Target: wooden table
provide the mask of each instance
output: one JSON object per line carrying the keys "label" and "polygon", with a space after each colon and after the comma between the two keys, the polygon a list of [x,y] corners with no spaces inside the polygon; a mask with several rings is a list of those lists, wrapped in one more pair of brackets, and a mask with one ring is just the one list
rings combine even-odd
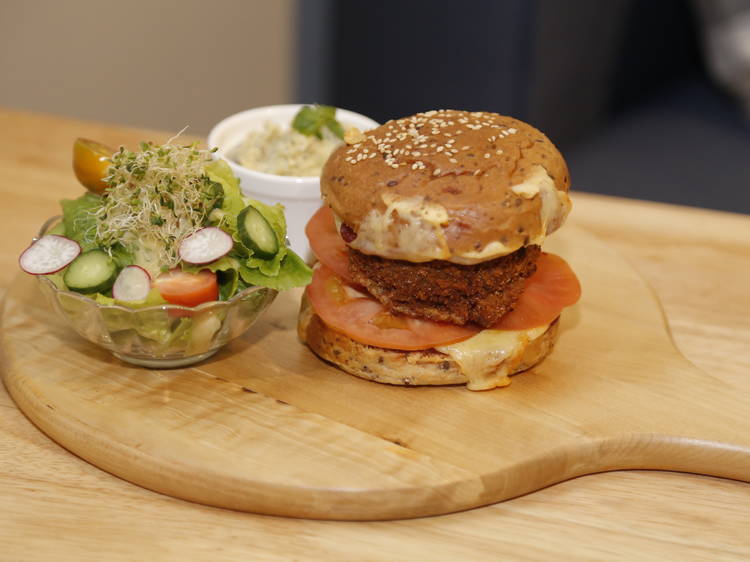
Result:
{"label": "wooden table", "polygon": [[[579,560],[700,560],[750,560],[750,484],[687,474],[638,471],[617,472],[581,477],[501,504],[445,516],[395,522],[349,523],[289,519],[240,513],[197,505],[150,492],[112,476],[75,457],[38,431],[18,410],[0,386],[0,561],[48,560],[468,560],[489,559],[544,560],[567,558]],[[697,366],[750,392],[750,217],[711,211],[576,193],[571,222],[583,226],[620,251],[649,282],[661,300],[678,346]],[[0,208],[0,289],[3,293],[17,274],[17,257],[44,218],[58,212],[58,200],[81,193],[70,169],[71,144],[78,135],[113,144],[133,145],[141,140],[165,141],[169,134],[0,109],[0,192],[5,203]]]}

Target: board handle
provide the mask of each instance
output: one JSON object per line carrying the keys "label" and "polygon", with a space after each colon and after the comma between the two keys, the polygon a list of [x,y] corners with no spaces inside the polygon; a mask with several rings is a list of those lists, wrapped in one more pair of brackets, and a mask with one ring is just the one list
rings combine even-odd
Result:
{"label": "board handle", "polygon": [[743,391],[700,370],[683,357],[679,369],[668,369],[678,375],[670,378],[655,376],[651,378],[652,386],[645,401],[631,412],[623,432],[594,439],[591,443],[589,454],[597,458],[602,470],[627,469],[654,469],[694,473],[740,480],[750,482],[750,395]]}
{"label": "board handle", "polygon": [[616,437],[610,437],[590,443],[588,450],[584,453],[595,467],[591,466],[575,476],[593,472],[603,472],[617,470],[636,469],[660,470],[692,473],[750,482],[750,445],[736,443],[736,440],[704,439],[686,436],[676,436],[657,433],[635,433]]}

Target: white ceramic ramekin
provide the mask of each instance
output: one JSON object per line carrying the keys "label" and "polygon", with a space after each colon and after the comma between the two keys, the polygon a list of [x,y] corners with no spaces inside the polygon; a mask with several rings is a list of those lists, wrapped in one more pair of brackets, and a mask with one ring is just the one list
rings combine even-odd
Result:
{"label": "white ceramic ramekin", "polygon": [[[289,104],[261,107],[244,111],[225,118],[212,128],[208,137],[209,148],[217,147],[216,156],[226,160],[235,174],[240,180],[241,189],[245,195],[269,204],[280,203],[285,206],[288,229],[288,236],[293,250],[309,262],[312,257],[304,229],[308,220],[321,205],[319,176],[282,176],[255,171],[239,165],[232,157],[232,153],[242,142],[250,130],[262,128],[266,122],[272,122],[284,127],[290,127],[293,118],[302,106],[298,104]],[[363,131],[377,127],[379,124],[366,116],[342,109],[337,109],[336,118],[345,127],[356,127]]]}

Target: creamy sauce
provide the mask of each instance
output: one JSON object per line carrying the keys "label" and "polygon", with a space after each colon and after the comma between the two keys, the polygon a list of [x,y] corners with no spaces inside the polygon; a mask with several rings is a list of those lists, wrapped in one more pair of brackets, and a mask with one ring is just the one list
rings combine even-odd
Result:
{"label": "creamy sauce", "polygon": [[[444,230],[449,221],[448,211],[439,204],[426,201],[421,195],[402,199],[392,193],[384,193],[381,197],[387,209],[382,213],[374,209],[367,214],[358,229],[356,239],[348,245],[367,254],[374,254],[385,258],[421,262],[437,259],[445,260],[464,265],[470,265],[510,254],[522,246],[520,241],[510,246],[499,241],[492,241],[480,250],[452,253],[448,246]],[[541,245],[547,236],[559,228],[569,213],[571,206],[570,200],[566,192],[556,189],[554,182],[543,166],[536,165],[529,176],[521,183],[509,188],[516,194],[526,199],[539,198],[540,226],[538,232],[531,232],[530,244]]]}
{"label": "creamy sauce", "polygon": [[526,193],[536,190],[541,199],[540,208],[540,216],[541,228],[536,237],[532,240],[533,244],[541,245],[547,236],[555,231],[561,226],[571,209],[571,203],[567,193],[556,188],[553,180],[542,166],[536,165],[531,175],[522,183],[511,188],[515,193],[517,189]]}
{"label": "creamy sauce", "polygon": [[391,259],[401,259],[417,262],[449,258],[450,254],[442,226],[448,222],[448,214],[445,208],[438,204],[425,201],[422,196],[401,199],[390,193],[384,193],[381,198],[387,207],[383,214],[373,209],[365,218],[358,229],[357,237],[350,246],[365,253],[374,254]]}
{"label": "creamy sauce", "polygon": [[486,245],[482,250],[465,252],[460,254],[455,254],[451,261],[464,265],[472,265],[480,262],[509,254],[519,249],[521,245],[515,246],[506,245],[499,241],[493,241]]}
{"label": "creamy sauce", "polygon": [[461,373],[468,378],[467,386],[468,390],[485,390],[510,385],[509,374],[513,369],[529,344],[547,331],[550,325],[545,325],[526,330],[484,330],[472,337],[459,343],[436,347],[437,350],[451,357],[458,364]]}
{"label": "creamy sauce", "polygon": [[511,191],[523,198],[527,199],[531,199],[539,193],[540,189],[538,183],[532,182],[527,180],[520,184],[517,184],[511,187]]}

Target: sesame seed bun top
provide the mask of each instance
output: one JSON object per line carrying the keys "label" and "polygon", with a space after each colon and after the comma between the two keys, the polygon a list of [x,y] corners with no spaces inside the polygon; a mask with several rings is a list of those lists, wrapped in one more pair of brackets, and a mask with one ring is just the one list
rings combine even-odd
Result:
{"label": "sesame seed bun top", "polygon": [[561,225],[570,209],[568,169],[565,162],[556,148],[544,134],[522,121],[493,113],[439,110],[394,120],[361,135],[347,135],[348,142],[337,149],[328,160],[321,175],[321,193],[339,221],[346,224],[357,236],[348,245],[366,253],[418,262],[439,259],[465,264],[476,263],[511,253],[524,245],[537,244]]}

